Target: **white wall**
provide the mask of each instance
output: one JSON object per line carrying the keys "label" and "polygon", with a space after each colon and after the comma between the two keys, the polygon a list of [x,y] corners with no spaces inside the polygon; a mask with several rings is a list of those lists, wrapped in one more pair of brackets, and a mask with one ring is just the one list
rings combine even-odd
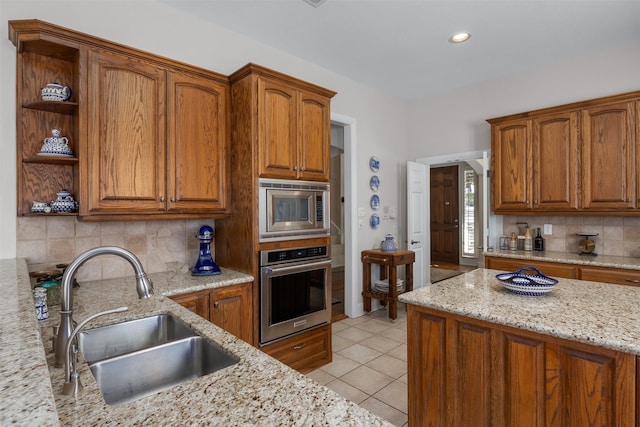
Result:
{"label": "white wall", "polygon": [[640,44],[637,43],[550,66],[533,70],[526,73],[483,83],[414,102],[410,105],[409,122],[409,158],[417,158],[482,150],[490,147],[490,126],[486,123],[486,119],[631,91],[640,90]]}
{"label": "white wall", "polygon": [[[373,242],[382,240],[385,234],[398,228],[403,229],[404,205],[400,170],[407,157],[407,112],[405,103],[392,99],[356,82],[240,35],[212,25],[196,17],[184,14],[164,4],[151,1],[110,2],[106,1],[19,1],[1,0],[0,5],[0,26],[2,33],[0,40],[0,136],[4,156],[0,156],[0,201],[0,258],[15,258],[16,225],[15,114],[15,48],[8,40],[7,21],[15,19],[38,19],[219,72],[228,75],[250,61],[336,91],[338,95],[332,99],[332,111],[357,119],[359,159],[357,169],[358,183],[368,190],[369,177],[368,158],[374,154],[382,160],[384,169],[384,183],[381,193],[383,203],[398,208],[399,226],[393,221],[386,221],[381,229],[373,232],[367,227],[360,230],[360,249],[370,248]],[[370,191],[358,191],[358,206],[369,207]]]}

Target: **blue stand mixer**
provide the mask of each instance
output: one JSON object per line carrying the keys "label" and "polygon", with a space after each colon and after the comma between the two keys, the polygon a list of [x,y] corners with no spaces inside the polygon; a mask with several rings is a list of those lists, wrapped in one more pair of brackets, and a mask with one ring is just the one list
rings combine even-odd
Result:
{"label": "blue stand mixer", "polygon": [[202,225],[197,236],[200,240],[199,256],[196,264],[192,269],[192,276],[199,276],[216,275],[221,273],[220,269],[213,259],[211,253],[211,244],[213,237],[213,228],[207,225]]}

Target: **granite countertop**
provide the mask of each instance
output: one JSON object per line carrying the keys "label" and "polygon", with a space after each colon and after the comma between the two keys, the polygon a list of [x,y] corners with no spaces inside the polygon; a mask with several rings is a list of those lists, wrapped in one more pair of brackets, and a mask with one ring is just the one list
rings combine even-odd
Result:
{"label": "granite countertop", "polygon": [[399,301],[477,319],[607,348],[640,356],[640,287],[559,278],[559,284],[549,293],[541,296],[523,296],[508,292],[494,276],[502,271],[486,269],[479,269],[400,295]]}
{"label": "granite countertop", "polygon": [[0,301],[2,320],[0,324],[0,378],[3,406],[0,410],[0,425],[25,424],[45,426],[166,425],[330,425],[368,426],[389,425],[385,421],[269,356],[170,300],[168,296],[253,281],[251,276],[223,268],[221,276],[191,277],[186,267],[169,273],[151,274],[156,295],[147,299],[138,299],[133,278],[117,279],[82,283],[80,288],[74,290],[74,319],[80,321],[97,312],[123,305],[129,306],[128,311],[95,319],[87,327],[93,327],[163,313],[173,314],[183,320],[202,336],[217,343],[240,360],[237,364],[133,402],[119,406],[110,406],[105,403],[86,364],[80,354],[79,373],[84,389],[77,399],[61,394],[64,374],[63,369],[54,368],[51,342],[52,326],[59,323],[58,308],[50,308],[50,319],[37,322],[25,260],[0,260],[0,283],[5,295]]}
{"label": "granite countertop", "polygon": [[508,258],[554,262],[592,266],[616,268],[627,269],[640,270],[640,258],[603,255],[589,256],[591,255],[581,255],[577,253],[566,252],[538,251],[521,251],[498,250],[490,252],[485,251],[483,255]]}

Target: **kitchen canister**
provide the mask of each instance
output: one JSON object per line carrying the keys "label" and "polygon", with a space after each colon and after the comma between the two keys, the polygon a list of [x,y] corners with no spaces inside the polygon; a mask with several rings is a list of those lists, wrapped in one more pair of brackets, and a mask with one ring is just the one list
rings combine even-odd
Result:
{"label": "kitchen canister", "polygon": [[46,289],[40,287],[33,289],[35,306],[37,318],[40,322],[48,319],[49,315],[48,310],[47,299],[46,295],[47,293]]}

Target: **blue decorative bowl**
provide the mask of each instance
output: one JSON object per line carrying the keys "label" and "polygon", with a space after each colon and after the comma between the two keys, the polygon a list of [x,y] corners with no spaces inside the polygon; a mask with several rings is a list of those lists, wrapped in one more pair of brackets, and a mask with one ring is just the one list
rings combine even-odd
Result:
{"label": "blue decorative bowl", "polygon": [[[530,296],[536,296],[543,295],[551,291],[558,284],[558,280],[545,275],[536,268],[531,266],[525,266],[514,272],[497,274],[496,277],[506,289],[515,294]],[[524,271],[531,271],[536,272],[533,274],[525,274]]]}

